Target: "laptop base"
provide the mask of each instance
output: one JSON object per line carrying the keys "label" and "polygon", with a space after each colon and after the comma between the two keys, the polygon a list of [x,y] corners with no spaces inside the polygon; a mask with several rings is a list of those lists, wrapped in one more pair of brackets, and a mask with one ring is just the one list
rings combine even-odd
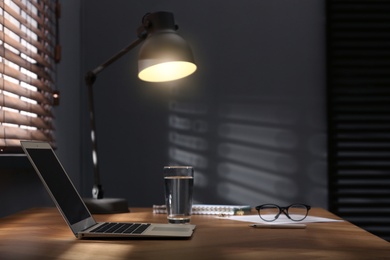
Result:
{"label": "laptop base", "polygon": [[83,198],[84,202],[86,205],[89,211],[93,214],[111,214],[122,213],[126,213],[130,212],[128,207],[128,203],[126,199],[120,198],[105,198],[101,199],[87,198]]}

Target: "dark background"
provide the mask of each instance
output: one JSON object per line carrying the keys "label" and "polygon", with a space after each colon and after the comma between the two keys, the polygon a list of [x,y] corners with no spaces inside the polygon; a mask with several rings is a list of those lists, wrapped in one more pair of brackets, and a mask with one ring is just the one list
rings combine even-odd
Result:
{"label": "dark background", "polygon": [[[100,164],[103,184],[108,197],[123,197],[128,199],[130,207],[163,204],[162,167],[168,164],[193,165],[195,169],[195,202],[202,203],[248,204],[255,206],[262,203],[288,204],[296,202],[327,208],[327,197],[325,41],[325,1],[320,0],[196,1],[120,1],[62,0],[62,15],[60,21],[60,40],[62,47],[62,60],[58,67],[57,83],[61,94],[61,105],[55,108],[56,123],[57,153],[82,196],[90,196],[93,180],[86,89],[83,78],[87,71],[97,66],[134,40],[143,15],[148,12],[161,11],[173,11],[181,35],[192,45],[198,69],[194,75],[172,83],[154,84],[142,82],[137,77],[137,48],[99,74],[94,87]],[[11,160],[7,158],[5,169],[0,176],[0,188],[4,202],[3,215],[25,208],[50,203],[44,190],[25,158],[17,157]]]}

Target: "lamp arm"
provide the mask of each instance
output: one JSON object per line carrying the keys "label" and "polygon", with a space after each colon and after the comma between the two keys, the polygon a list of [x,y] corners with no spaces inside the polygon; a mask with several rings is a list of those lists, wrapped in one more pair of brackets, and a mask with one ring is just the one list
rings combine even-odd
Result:
{"label": "lamp arm", "polygon": [[96,76],[107,67],[113,63],[134,48],[144,40],[145,36],[140,34],[139,38],[113,56],[105,62],[100,65],[94,69],[90,71],[88,71],[85,77],[85,81],[88,88],[88,93],[87,91],[89,107],[90,126],[92,147],[93,173],[94,171],[94,184],[92,190],[92,197],[95,199],[100,199],[104,198],[104,191],[101,184],[100,177],[98,158],[97,140],[94,110],[93,85],[96,79]]}
{"label": "lamp arm", "polygon": [[87,84],[92,80],[92,84],[93,83],[99,73],[107,67],[123,56],[138,45],[146,38],[143,37],[141,37],[139,38],[130,44],[126,47],[121,50],[116,54],[100,65],[94,69],[88,72],[87,71],[86,78],[85,77]]}

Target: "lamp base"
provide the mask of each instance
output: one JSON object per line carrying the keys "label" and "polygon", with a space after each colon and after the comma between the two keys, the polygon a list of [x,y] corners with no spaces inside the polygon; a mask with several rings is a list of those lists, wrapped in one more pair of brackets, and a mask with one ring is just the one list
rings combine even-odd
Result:
{"label": "lamp base", "polygon": [[89,210],[92,214],[108,214],[125,213],[130,212],[128,207],[128,203],[126,199],[120,198],[107,198],[99,199],[87,198],[83,198],[84,202]]}

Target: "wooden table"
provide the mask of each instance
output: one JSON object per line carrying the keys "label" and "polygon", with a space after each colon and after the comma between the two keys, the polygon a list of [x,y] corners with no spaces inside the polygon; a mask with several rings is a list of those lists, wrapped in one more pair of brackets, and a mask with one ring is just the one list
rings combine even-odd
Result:
{"label": "wooden table", "polygon": [[[197,228],[192,238],[187,240],[77,240],[55,208],[38,208],[25,211],[0,219],[0,259],[92,259],[96,260],[113,259],[232,259],[312,259],[316,258],[335,259],[390,259],[390,243],[359,228],[348,222],[318,223],[309,223],[306,229],[257,229],[249,227],[247,223],[224,219],[218,219],[212,216],[192,216],[192,223],[196,224]],[[166,222],[166,216],[161,214],[153,214],[151,208],[133,208],[130,213],[107,215],[95,215],[96,221],[113,221]],[[324,209],[315,208],[310,211],[310,215],[332,218],[338,218]]]}

